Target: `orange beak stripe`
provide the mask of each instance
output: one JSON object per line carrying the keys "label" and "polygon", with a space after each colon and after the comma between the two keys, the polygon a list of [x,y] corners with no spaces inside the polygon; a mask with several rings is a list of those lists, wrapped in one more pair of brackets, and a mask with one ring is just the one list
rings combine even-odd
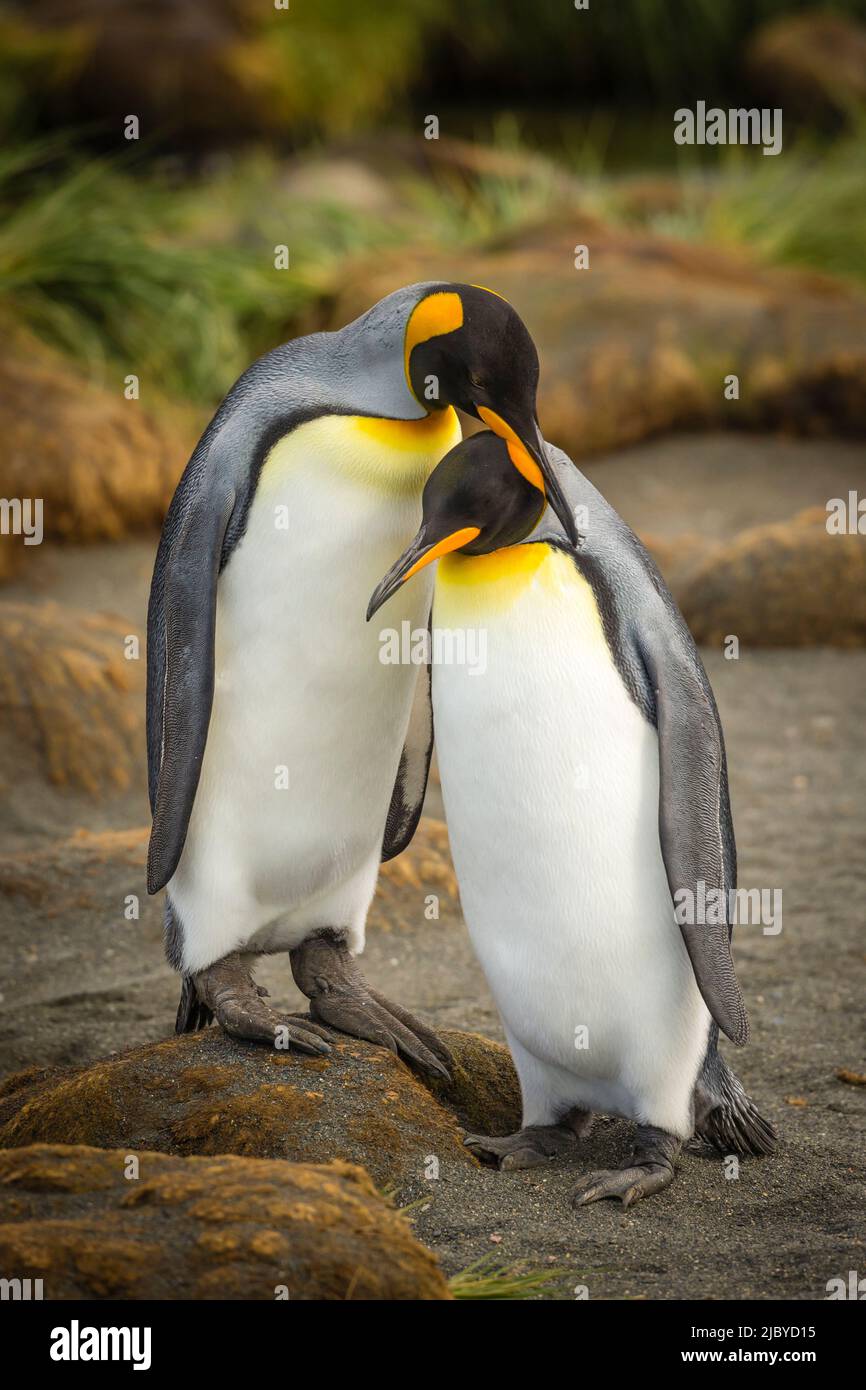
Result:
{"label": "orange beak stripe", "polygon": [[540,469],[535,461],[528,452],[512,428],[495,412],[483,406],[478,406],[478,415],[495,433],[506,441],[510,459],[518,471],[535,487],[544,495],[545,491],[544,479]]}
{"label": "orange beak stripe", "polygon": [[468,527],[457,531],[434,545],[429,552],[416,562],[406,573],[403,577],[404,583],[428,564],[450,552],[458,549],[474,540],[480,533],[480,528],[474,527]]}

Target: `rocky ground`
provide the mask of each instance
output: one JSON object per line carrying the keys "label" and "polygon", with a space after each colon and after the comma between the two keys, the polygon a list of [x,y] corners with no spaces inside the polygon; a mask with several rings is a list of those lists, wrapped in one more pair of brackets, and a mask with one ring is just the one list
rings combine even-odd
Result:
{"label": "rocky ground", "polygon": [[[15,580],[3,592],[11,689],[55,736],[49,745],[25,722],[0,742],[0,766],[7,794],[0,876],[0,938],[6,963],[0,1061],[3,1073],[40,1068],[2,1100],[3,1144],[72,1143],[173,1154],[176,1164],[223,1152],[290,1164],[336,1157],[362,1163],[409,1213],[412,1227],[451,1275],[487,1254],[503,1266],[552,1273],[545,1297],[571,1297],[584,1285],[592,1298],[822,1298],[828,1278],[863,1266],[866,1097],[861,1013],[865,956],[860,895],[866,791],[866,653],[829,647],[766,649],[743,639],[738,661],[725,660],[718,643],[704,650],[727,735],[743,885],[783,890],[783,926],[778,936],[742,926],[735,952],[753,1022],[753,1042],[734,1065],[781,1134],[780,1153],[726,1178],[721,1161],[688,1154],[673,1188],[625,1213],[611,1203],[572,1213],[567,1200],[577,1172],[625,1152],[629,1131],[621,1122],[603,1121],[575,1159],[527,1173],[497,1174],[468,1162],[455,1135],[467,1116],[467,1092],[433,1097],[396,1062],[363,1046],[343,1048],[328,1073],[291,1080],[299,1064],[210,1036],[149,1053],[146,1046],[170,1035],[178,987],[160,952],[160,908],[143,891],[146,807],[140,759],[140,663],[117,661],[118,642],[141,631],[154,540],[147,538],[76,548],[42,547],[28,558],[27,585]],[[784,520],[863,484],[864,459],[859,446],[727,434],[661,441],[589,463],[586,469],[632,523],[676,560],[698,531],[724,549],[755,521]],[[415,845],[384,872],[370,922],[365,968],[374,985],[444,1028],[501,1036],[497,1017],[462,924],[435,781]],[[7,1220],[61,1221],[78,1220],[85,1268],[91,1236],[120,1219],[90,1192],[92,1163],[80,1179],[38,1176],[61,1161],[41,1150],[21,1149],[24,1192],[58,1189],[69,1197],[22,1197]],[[514,1115],[513,1077],[503,1054],[487,1051],[465,1064],[503,1097],[493,1123],[506,1130]],[[286,961],[270,960],[259,973],[277,999],[297,1003]],[[202,1289],[203,1268],[181,1263],[175,1285]],[[21,606],[48,599],[35,630]],[[424,901],[432,891],[441,901],[438,921],[425,919]],[[246,1268],[245,1246],[228,1261],[240,1281]],[[280,1253],[288,1226],[260,1246]],[[437,1293],[421,1261],[418,1287]],[[44,1068],[86,1068],[72,1080]],[[809,592],[810,577],[798,574],[794,596]]]}

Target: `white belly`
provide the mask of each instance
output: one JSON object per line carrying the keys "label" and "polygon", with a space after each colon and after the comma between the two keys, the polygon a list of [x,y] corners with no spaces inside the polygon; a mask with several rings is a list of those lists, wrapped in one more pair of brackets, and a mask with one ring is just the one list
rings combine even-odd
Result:
{"label": "white belly", "polygon": [[683,1134],[690,1132],[690,1099],[709,1023],[674,916],[658,836],[658,737],[626,692],[606,644],[592,590],[565,555],[534,545],[475,560],[457,556],[441,562],[434,606],[434,626],[452,628],[480,625],[487,631],[487,670],[481,675],[450,664],[433,667],[434,718],[444,801],[464,910],[475,947],[503,1018],[524,1089],[524,1123],[548,1123],[570,1106],[615,1112]]}
{"label": "white belly", "polygon": [[168,891],[182,926],[184,969],[199,969],[239,946],[260,950],[289,948],[320,926],[347,930],[353,950],[363,947],[364,921],[376,880],[383,834],[419,667],[381,663],[379,630],[408,620],[414,627],[426,627],[431,581],[406,586],[369,626],[364,616],[371,591],[414,534],[420,520],[420,487],[437,460],[460,436],[453,415],[420,449],[402,448],[390,459],[381,439],[336,416],[308,423],[287,436],[270,454],[260,479],[244,536],[218,582],[215,693],[203,766],[184,851]]}

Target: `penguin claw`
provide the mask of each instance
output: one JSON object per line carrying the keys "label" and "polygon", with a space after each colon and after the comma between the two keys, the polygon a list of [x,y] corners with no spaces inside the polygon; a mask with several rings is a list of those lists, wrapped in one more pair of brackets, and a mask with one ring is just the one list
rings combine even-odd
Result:
{"label": "penguin claw", "polygon": [[578,1138],[573,1128],[567,1125],[538,1126],[526,1127],[512,1135],[503,1137],[476,1135],[465,1135],[464,1143],[479,1161],[497,1167],[501,1171],[519,1170],[541,1165],[573,1148]]}
{"label": "penguin claw", "polygon": [[195,988],[200,999],[212,1012],[215,1019],[227,1034],[240,1040],[260,1042],[285,1050],[292,1049],[315,1055],[328,1055],[331,1050],[329,1033],[313,1019],[300,1015],[280,1015],[264,1001],[269,991],[255,983],[243,957],[234,952],[194,976]]}
{"label": "penguin claw", "polygon": [[[424,1025],[417,1025],[417,1032],[406,1024],[371,992],[368,999],[354,995],[347,996],[328,993],[311,1001],[311,1010],[316,1018],[338,1030],[381,1046],[435,1077],[446,1081],[450,1080],[450,1073],[420,1038]],[[412,1017],[401,1011],[404,1017]]]}
{"label": "penguin claw", "polygon": [[681,1139],[655,1126],[639,1125],[636,1132],[634,1149],[628,1162],[618,1169],[602,1170],[586,1175],[572,1196],[572,1206],[578,1207],[609,1198],[619,1198],[624,1208],[667,1187],[675,1178],[675,1163],[682,1144]]}
{"label": "penguin claw", "polygon": [[358,1037],[385,1048],[439,1080],[450,1081],[451,1054],[434,1032],[408,1012],[369,987],[343,938],[336,932],[319,932],[308,938],[291,952],[292,969],[297,985],[310,1001],[310,1011],[313,1018],[351,1036]]}
{"label": "penguin claw", "polygon": [[652,1166],[640,1167],[630,1166],[622,1169],[599,1171],[588,1175],[573,1193],[571,1203],[575,1208],[605,1199],[619,1199],[624,1209],[641,1199],[650,1196],[663,1189],[673,1181],[674,1171],[666,1165],[657,1164]]}

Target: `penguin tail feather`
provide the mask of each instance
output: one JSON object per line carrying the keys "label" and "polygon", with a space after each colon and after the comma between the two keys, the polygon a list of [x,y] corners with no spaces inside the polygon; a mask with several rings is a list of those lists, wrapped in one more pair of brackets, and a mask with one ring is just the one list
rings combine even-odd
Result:
{"label": "penguin tail feather", "polygon": [[695,1136],[715,1151],[725,1155],[733,1153],[740,1156],[761,1156],[773,1152],[778,1142],[778,1136],[771,1122],[762,1116],[737,1077],[726,1064],[720,1055],[716,1054],[710,1107],[696,1124]]}
{"label": "penguin tail feather", "polygon": [[201,999],[197,992],[194,981],[190,976],[184,975],[182,979],[181,993],[176,1020],[175,1029],[176,1034],[192,1033],[206,1028],[213,1020],[213,1012]]}

